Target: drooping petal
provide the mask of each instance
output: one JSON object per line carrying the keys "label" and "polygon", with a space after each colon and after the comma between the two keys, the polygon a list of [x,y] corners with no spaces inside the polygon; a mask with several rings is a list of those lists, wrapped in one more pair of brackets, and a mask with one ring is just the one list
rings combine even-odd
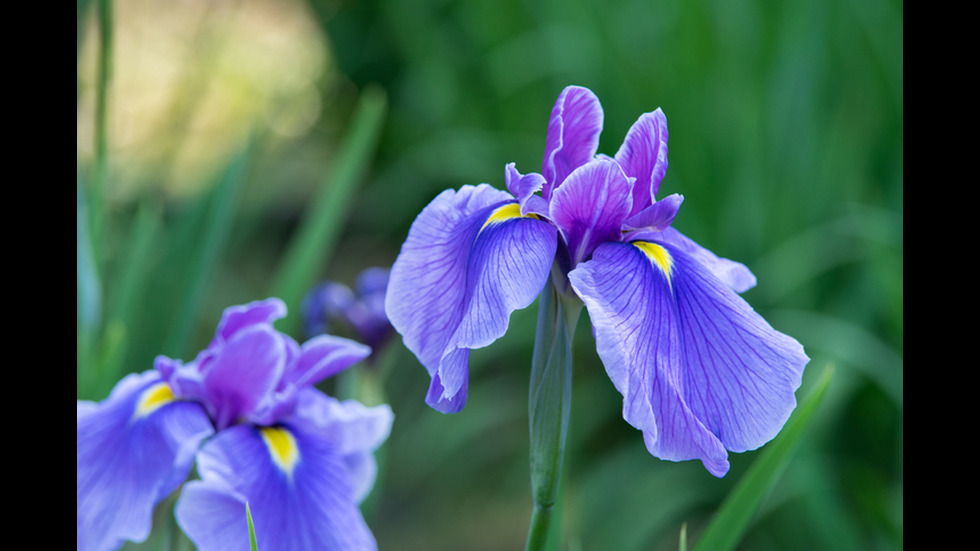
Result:
{"label": "drooping petal", "polygon": [[559,187],[568,175],[578,167],[592,160],[596,153],[603,124],[603,111],[597,97],[589,89],[576,86],[568,86],[560,94],[552,110],[548,127],[542,173],[546,181],[542,190],[542,197],[549,201],[555,188]]}
{"label": "drooping petal", "polygon": [[465,186],[457,192],[448,189],[431,202],[416,219],[392,269],[386,300],[386,311],[393,326],[403,336],[405,344],[427,369],[433,380],[426,403],[443,412],[459,411],[464,405],[468,371],[468,349],[487,346],[505,333],[511,312],[530,305],[547,280],[554,257],[557,240],[555,228],[541,219],[521,216],[518,205],[510,195],[485,185]]}
{"label": "drooping petal", "polygon": [[231,425],[241,417],[249,415],[268,400],[269,396],[277,389],[290,356],[288,341],[269,325],[256,324],[238,331],[211,357],[203,377],[203,382],[206,402],[219,430]]}
{"label": "drooping petal", "polygon": [[668,460],[700,459],[714,476],[723,476],[728,470],[727,450],[738,452],[755,449],[774,437],[795,407],[795,396],[807,358],[797,340],[776,331],[731,289],[684,251],[666,243],[607,243],[597,248],[591,261],[582,264],[568,275],[573,288],[585,303],[596,332],[597,350],[611,380],[624,397],[623,417],[643,432],[646,446],[653,455]]}
{"label": "drooping petal", "polygon": [[630,212],[632,180],[626,176],[616,162],[605,160],[597,160],[582,166],[571,173],[561,187],[556,189],[550,205],[550,218],[560,229],[568,247],[573,266],[578,262],[587,258],[600,243],[621,240],[621,226]]}
{"label": "drooping petal", "polygon": [[662,231],[668,228],[676,216],[683,201],[683,196],[677,194],[673,194],[658,201],[627,219],[624,223],[623,228],[628,230],[633,229],[649,229],[657,231]]}
{"label": "drooping petal", "polygon": [[150,531],[154,506],[179,486],[189,474],[195,452],[202,441],[214,432],[204,410],[199,404],[176,400],[157,371],[128,375],[118,383],[109,397],[101,403],[77,402],[77,550],[101,550],[118,548],[125,540],[143,541]]}
{"label": "drooping petal", "polygon": [[176,508],[176,518],[182,529],[202,551],[236,551],[249,548],[245,505],[247,501],[252,516],[258,548],[264,551],[307,549],[354,551],[376,549],[376,543],[359,510],[347,463],[328,441],[295,425],[285,424],[265,427],[243,424],[226,429],[207,442],[198,453],[198,469],[202,480],[186,483]]}
{"label": "drooping petal", "polygon": [[667,147],[668,135],[666,117],[659,107],[654,112],[642,114],[630,129],[615,157],[627,175],[636,179],[633,191],[633,205],[631,214],[636,214],[652,204],[658,191],[667,168]]}

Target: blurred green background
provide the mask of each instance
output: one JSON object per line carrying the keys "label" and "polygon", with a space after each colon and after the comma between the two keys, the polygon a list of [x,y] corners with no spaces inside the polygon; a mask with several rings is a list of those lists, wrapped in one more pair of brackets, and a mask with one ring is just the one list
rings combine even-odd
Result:
{"label": "blurred green background", "polygon": [[[743,296],[778,329],[800,339],[812,359],[797,397],[802,399],[828,365],[836,370],[827,396],[780,480],[753,517],[740,549],[902,549],[903,539],[903,3],[890,0],[699,0],[693,1],[501,0],[179,0],[77,1],[77,397],[101,400],[124,373],[150,369],[157,353],[188,360],[210,340],[223,308],[276,294],[287,300],[292,315],[279,328],[304,339],[298,324],[298,297],[317,280],[351,282],[362,268],[392,263],[415,215],[441,190],[484,182],[503,188],[505,163],[514,161],[522,172],[539,171],[550,108],[564,85],[586,85],[598,95],[606,114],[599,152],[613,154],[637,116],[661,106],[670,124],[670,165],[660,194],[682,193],[686,199],[674,226],[714,252],[749,265],[759,284]],[[462,413],[445,416],[423,405],[429,377],[398,341],[386,350],[383,389],[397,417],[367,516],[382,550],[490,550],[523,548],[531,505],[528,476],[527,389],[536,307],[515,313],[507,337],[473,354],[469,402]],[[732,455],[730,475],[716,480],[698,462],[666,463],[647,454],[640,435],[621,419],[621,399],[603,372],[584,316],[577,333],[571,432],[563,485],[561,550],[676,550],[682,524],[692,542],[759,452]],[[161,512],[161,528],[143,548],[156,548],[167,523]]]}

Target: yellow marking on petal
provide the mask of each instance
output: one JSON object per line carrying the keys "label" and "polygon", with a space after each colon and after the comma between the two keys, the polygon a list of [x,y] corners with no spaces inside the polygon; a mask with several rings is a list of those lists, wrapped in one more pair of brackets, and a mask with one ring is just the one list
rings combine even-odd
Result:
{"label": "yellow marking on petal", "polygon": [[657,244],[648,242],[639,241],[631,243],[642,251],[650,260],[652,264],[658,268],[666,277],[669,285],[671,284],[671,280],[673,260],[669,252],[663,247]]}
{"label": "yellow marking on petal", "polygon": [[299,459],[299,452],[295,438],[291,432],[285,428],[281,427],[261,427],[259,431],[269,451],[274,463],[284,472],[288,475],[291,475],[292,471]]}
{"label": "yellow marking on petal", "polygon": [[139,399],[134,413],[134,417],[143,417],[149,415],[161,407],[176,400],[176,399],[169,385],[165,382],[160,382],[151,386],[144,390]]}
{"label": "yellow marking on petal", "polygon": [[507,203],[495,209],[490,215],[487,220],[480,229],[480,232],[492,223],[500,223],[507,220],[517,218],[538,218],[536,214],[521,215],[520,206],[518,203]]}

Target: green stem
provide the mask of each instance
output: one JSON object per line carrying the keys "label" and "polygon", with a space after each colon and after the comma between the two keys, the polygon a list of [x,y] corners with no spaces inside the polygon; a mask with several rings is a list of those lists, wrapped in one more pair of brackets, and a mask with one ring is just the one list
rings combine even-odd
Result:
{"label": "green stem", "polygon": [[548,284],[539,297],[539,313],[535,345],[532,363],[529,399],[530,463],[532,494],[534,505],[526,545],[526,551],[543,550],[547,545],[559,487],[571,407],[572,363],[572,338],[582,305],[573,294],[565,295],[559,293],[553,285]]}

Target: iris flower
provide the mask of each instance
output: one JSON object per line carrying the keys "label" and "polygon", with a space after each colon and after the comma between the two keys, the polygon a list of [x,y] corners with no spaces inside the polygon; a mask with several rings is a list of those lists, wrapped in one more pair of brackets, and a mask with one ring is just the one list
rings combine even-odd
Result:
{"label": "iris flower", "polygon": [[302,304],[304,327],[308,336],[314,336],[323,333],[331,333],[334,325],[338,323],[352,330],[360,341],[371,347],[375,352],[381,348],[394,333],[384,309],[385,293],[389,276],[389,270],[381,267],[373,267],[364,270],[358,276],[353,290],[344,284],[332,281],[326,281],[317,285],[306,294]]}
{"label": "iris flower", "polygon": [[678,194],[657,198],[667,167],[667,124],[661,109],[640,116],[613,157],[596,154],[604,117],[598,98],[587,88],[569,86],[561,93],[550,115],[541,173],[521,174],[512,163],[505,170],[507,193],[484,184],[443,191],[416,217],[391,273],[386,304],[389,320],[432,377],[425,402],[441,412],[458,412],[466,405],[469,350],[489,345],[505,333],[511,312],[529,306],[550,281],[564,297],[578,297],[588,310],[599,356],[611,381],[623,397],[623,418],[641,432],[649,453],[673,461],[700,459],[710,473],[721,478],[729,469],[728,453],[755,449],[774,437],[795,407],[795,394],[808,359],[798,341],[773,329],[739,294],[755,285],[756,278],[744,265],[719,257],[670,227],[684,199]]}
{"label": "iris flower", "polygon": [[368,346],[325,334],[300,345],[271,325],[285,314],[285,305],[276,298],[226,309],[211,344],[189,363],[158,356],[153,370],[123,378],[103,403],[77,402],[77,547],[81,550],[114,549],[127,540],[142,541],[149,534],[153,507],[182,484],[196,459],[200,479],[185,484],[176,506],[176,520],[201,550],[249,549],[245,504],[249,504],[260,550],[313,549],[360,550],[376,548],[375,541],[357,506],[373,485],[376,467],[372,452],[387,438],[393,416],[388,405],[368,408],[355,401],[338,402],[312,386],[369,355]]}

